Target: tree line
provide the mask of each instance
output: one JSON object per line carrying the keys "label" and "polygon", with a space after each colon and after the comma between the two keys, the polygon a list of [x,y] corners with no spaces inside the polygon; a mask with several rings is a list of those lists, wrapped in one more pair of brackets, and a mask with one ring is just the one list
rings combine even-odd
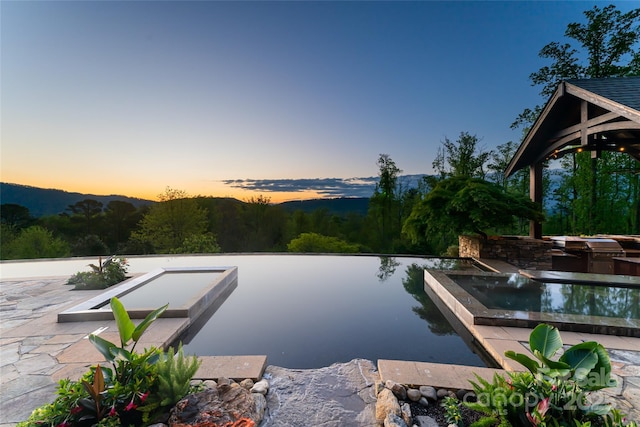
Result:
{"label": "tree line", "polygon": [[[544,167],[560,169],[560,181],[552,183],[546,174],[542,190],[553,203],[550,207],[535,206],[528,198],[529,184],[528,170],[521,170],[508,179],[503,174],[519,145],[511,141],[497,146],[495,150],[485,150],[478,136],[462,131],[455,141],[444,138],[432,163],[435,174],[424,178],[418,186],[409,188],[402,181],[401,170],[388,154],[380,154],[377,163],[379,180],[371,197],[367,214],[336,215],[323,208],[310,213],[300,211],[288,212],[261,195],[242,202],[234,199],[191,197],[183,191],[168,188],[161,194],[159,204],[137,208],[127,202],[113,201],[104,206],[95,200],[87,199],[70,206],[64,214],[33,219],[26,208],[16,205],[2,205],[2,236],[0,255],[2,259],[49,257],[76,255],[242,252],[365,252],[376,253],[455,254],[458,233],[471,232],[481,234],[528,234],[528,220],[543,221],[544,234],[584,234],[603,233],[640,234],[640,163],[626,154],[604,152],[600,159],[592,159],[589,153],[574,153]],[[564,37],[575,44],[553,42],[543,47],[538,55],[552,62],[529,76],[533,85],[541,86],[541,96],[546,100],[563,79],[640,75],[640,8],[624,14],[611,5],[603,8],[596,6],[584,13],[587,22],[569,24]],[[511,126],[526,133],[543,108],[538,106],[522,112]]]}
{"label": "tree line", "polygon": [[[463,132],[457,141],[443,143],[442,156],[437,167],[439,177],[426,177],[416,189],[402,183],[401,171],[388,154],[381,154],[378,159],[378,183],[370,199],[368,213],[331,214],[325,207],[308,213],[301,210],[290,212],[278,205],[271,204],[269,198],[261,195],[244,201],[229,198],[191,197],[184,191],[168,188],[160,195],[158,203],[138,208],[127,202],[111,201],[105,206],[94,199],[85,199],[69,206],[63,214],[32,218],[26,207],[4,203],[1,208],[2,230],[1,258],[6,259],[71,256],[237,252],[339,252],[440,254],[457,240],[456,232],[467,230],[466,224],[474,224],[473,220],[466,218],[456,223],[447,220],[427,232],[414,224],[427,220],[428,196],[433,188],[453,178],[473,179],[481,176],[483,167],[497,167],[480,147],[478,137]],[[505,220],[495,227],[483,225],[487,231],[518,232],[520,225],[510,224]],[[481,180],[483,187],[502,189],[498,184]],[[528,202],[527,196],[520,196],[521,201]],[[469,170],[468,163],[479,165]]]}

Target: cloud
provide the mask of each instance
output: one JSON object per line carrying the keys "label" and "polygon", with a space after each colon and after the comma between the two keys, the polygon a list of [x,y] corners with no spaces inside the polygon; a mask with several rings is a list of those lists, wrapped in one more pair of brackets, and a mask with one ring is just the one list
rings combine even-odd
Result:
{"label": "cloud", "polygon": [[[359,177],[357,178],[325,178],[291,179],[245,179],[225,180],[221,181],[226,185],[236,188],[260,192],[300,192],[313,191],[326,198],[345,197],[371,197],[374,191],[379,179],[378,177]],[[409,187],[415,187],[423,175],[405,175],[407,176],[398,177],[404,188]]]}

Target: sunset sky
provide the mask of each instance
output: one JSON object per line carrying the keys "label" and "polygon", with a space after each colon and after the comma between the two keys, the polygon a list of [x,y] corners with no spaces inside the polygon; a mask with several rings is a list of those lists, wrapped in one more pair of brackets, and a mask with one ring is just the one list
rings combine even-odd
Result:
{"label": "sunset sky", "polygon": [[[508,126],[523,109],[545,102],[528,80],[529,74],[546,64],[537,54],[550,41],[562,41],[566,24],[583,20],[582,11],[607,2],[182,2],[162,1],[115,2],[5,1],[0,2],[1,35],[1,181],[92,194],[116,194],[153,199],[167,187],[183,190],[192,195],[231,196],[243,199],[262,194],[276,201],[353,193],[377,174],[378,154],[388,153],[405,174],[431,173],[436,150],[445,137],[455,140],[462,131],[478,135],[485,150],[522,136]],[[640,6],[640,2],[616,2],[622,12]]]}

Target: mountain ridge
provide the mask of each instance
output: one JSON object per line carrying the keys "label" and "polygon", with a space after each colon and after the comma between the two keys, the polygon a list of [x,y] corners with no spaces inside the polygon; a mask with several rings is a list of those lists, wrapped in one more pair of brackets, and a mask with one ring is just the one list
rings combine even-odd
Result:
{"label": "mountain ridge", "polygon": [[[105,206],[111,201],[115,200],[128,202],[138,207],[155,203],[155,201],[115,194],[107,195],[101,195],[73,192],[57,189],[44,188],[12,183],[0,182],[0,204],[16,204],[28,208],[30,213],[34,217],[40,217],[61,214],[71,205],[86,199],[91,199],[99,201]],[[289,212],[301,210],[307,213],[324,208],[331,214],[344,215],[351,212],[366,215],[368,208],[369,199],[360,197],[341,197],[334,198],[288,201],[276,204]],[[210,197],[216,199],[225,199],[228,197]],[[247,202],[238,201],[242,204]]]}
{"label": "mountain ridge", "polygon": [[86,199],[93,199],[102,203],[106,206],[109,202],[115,200],[128,202],[137,207],[155,203],[154,201],[121,195],[99,195],[71,192],[59,189],[43,188],[20,184],[0,182],[0,203],[5,204],[17,204],[28,208],[31,215],[37,217],[60,214],[64,212],[68,206]]}

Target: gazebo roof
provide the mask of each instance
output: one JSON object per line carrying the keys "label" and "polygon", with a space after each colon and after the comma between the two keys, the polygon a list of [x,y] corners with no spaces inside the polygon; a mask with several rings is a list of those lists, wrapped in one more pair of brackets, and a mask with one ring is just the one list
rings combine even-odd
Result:
{"label": "gazebo roof", "polygon": [[640,76],[608,78],[568,80],[560,83],[531,128],[504,173],[508,177],[520,169],[553,158],[558,158],[569,153],[583,151],[592,151],[592,157],[597,157],[601,151],[621,151],[633,156],[636,160],[640,160]]}

